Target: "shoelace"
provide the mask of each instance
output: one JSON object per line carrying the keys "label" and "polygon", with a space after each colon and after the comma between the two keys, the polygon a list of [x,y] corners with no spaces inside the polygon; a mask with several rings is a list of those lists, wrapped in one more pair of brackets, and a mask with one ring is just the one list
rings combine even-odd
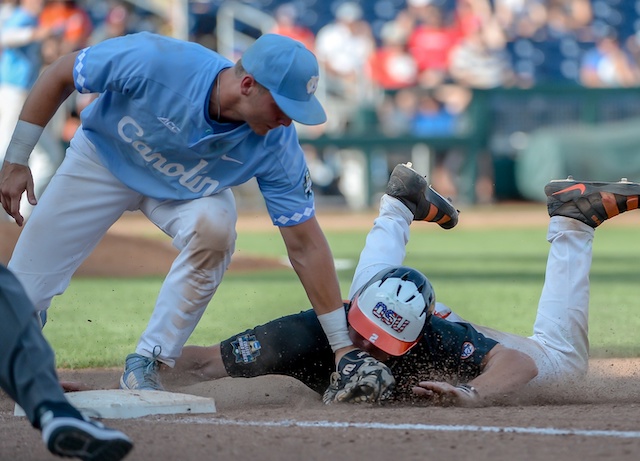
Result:
{"label": "shoelace", "polygon": [[153,346],[154,347],[150,361],[145,367],[144,376],[145,381],[149,382],[156,388],[160,388],[162,387],[159,381],[159,377],[156,371],[159,367],[158,363],[157,358],[161,353],[162,349],[160,345]]}

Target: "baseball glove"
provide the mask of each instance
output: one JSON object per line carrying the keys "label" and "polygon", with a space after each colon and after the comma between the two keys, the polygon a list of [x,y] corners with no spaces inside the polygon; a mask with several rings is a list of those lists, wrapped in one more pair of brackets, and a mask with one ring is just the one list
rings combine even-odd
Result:
{"label": "baseball glove", "polygon": [[374,403],[381,402],[391,397],[395,384],[395,380],[389,368],[383,363],[373,358],[366,352],[356,349],[345,354],[339,361],[337,371],[331,374],[331,383],[323,395],[323,403],[328,404],[335,402],[360,403]]}

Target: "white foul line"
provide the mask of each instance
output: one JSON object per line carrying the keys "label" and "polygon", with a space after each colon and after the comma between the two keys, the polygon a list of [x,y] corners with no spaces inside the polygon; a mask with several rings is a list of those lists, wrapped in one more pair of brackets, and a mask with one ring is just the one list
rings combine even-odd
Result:
{"label": "white foul line", "polygon": [[344,428],[374,429],[395,430],[434,431],[445,432],[473,432],[506,433],[543,435],[562,436],[569,435],[591,437],[640,438],[640,431],[590,430],[526,427],[509,427],[462,425],[435,425],[402,423],[398,424],[378,423],[359,423],[347,422],[283,420],[279,421],[248,421],[217,418],[190,417],[176,420],[170,422],[239,426],[276,427]]}

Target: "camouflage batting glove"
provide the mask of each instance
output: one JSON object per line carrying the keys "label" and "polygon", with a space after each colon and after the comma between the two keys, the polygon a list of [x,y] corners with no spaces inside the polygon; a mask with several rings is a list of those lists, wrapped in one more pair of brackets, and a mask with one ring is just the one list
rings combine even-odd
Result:
{"label": "camouflage batting glove", "polygon": [[366,351],[354,350],[347,353],[340,359],[336,372],[332,373],[330,385],[323,395],[323,403],[328,404],[335,402],[360,403],[378,403],[390,398],[395,386],[395,380],[389,368],[383,363],[370,356]]}

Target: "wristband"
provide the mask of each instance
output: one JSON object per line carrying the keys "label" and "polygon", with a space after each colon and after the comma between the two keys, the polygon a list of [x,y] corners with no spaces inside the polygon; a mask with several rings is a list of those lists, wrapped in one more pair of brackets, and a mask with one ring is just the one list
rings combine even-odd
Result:
{"label": "wristband", "polygon": [[472,399],[476,400],[480,398],[480,397],[476,389],[472,386],[468,384],[460,384],[456,386],[457,389],[463,392],[469,397]]}
{"label": "wristband", "polygon": [[43,131],[45,128],[22,120],[18,120],[17,124],[7,150],[4,160],[10,163],[18,164],[28,166],[29,158]]}
{"label": "wristband", "polygon": [[342,306],[336,310],[329,313],[323,314],[317,316],[332,349],[335,354],[336,350],[353,345],[351,339],[349,338],[345,313]]}

